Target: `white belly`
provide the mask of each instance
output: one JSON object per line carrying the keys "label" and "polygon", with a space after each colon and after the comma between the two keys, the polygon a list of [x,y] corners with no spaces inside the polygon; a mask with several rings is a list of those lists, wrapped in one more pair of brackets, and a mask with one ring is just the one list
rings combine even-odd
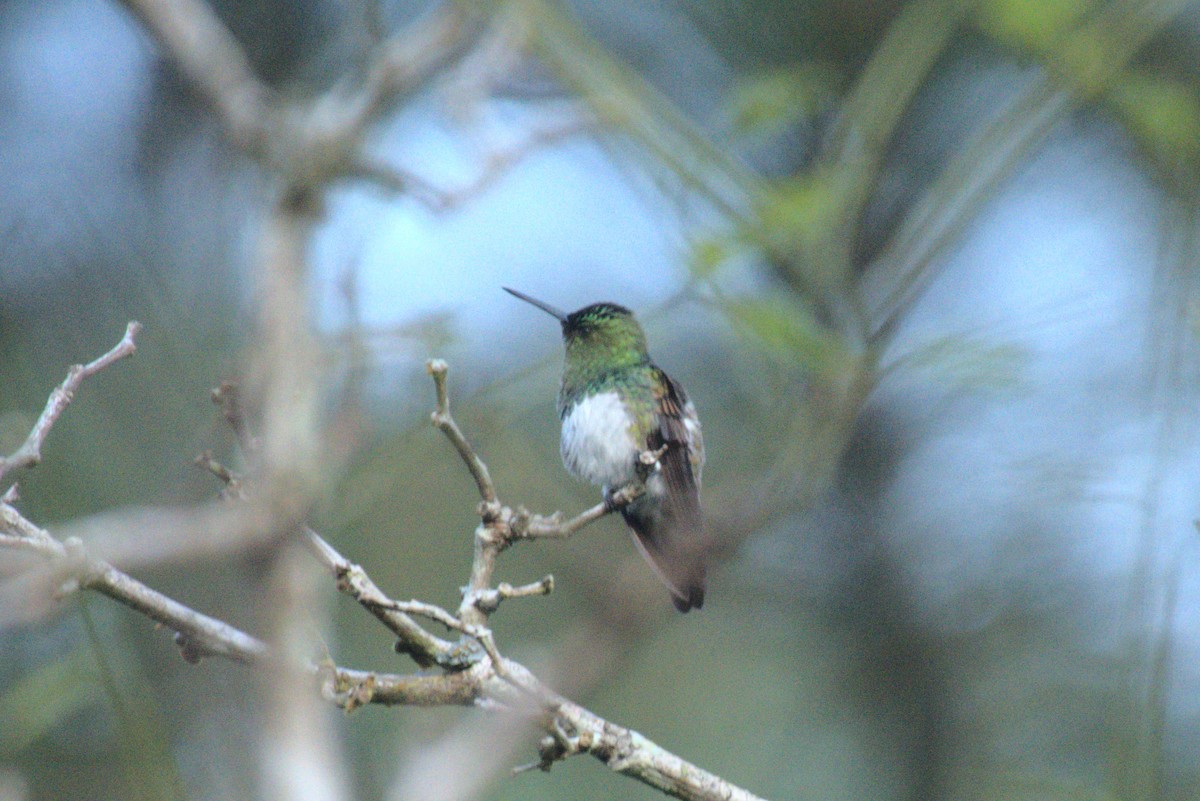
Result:
{"label": "white belly", "polygon": [[565,466],[575,476],[594,484],[615,488],[636,478],[635,463],[640,450],[629,429],[630,419],[617,393],[610,391],[587,397],[570,408],[562,421],[561,452]]}

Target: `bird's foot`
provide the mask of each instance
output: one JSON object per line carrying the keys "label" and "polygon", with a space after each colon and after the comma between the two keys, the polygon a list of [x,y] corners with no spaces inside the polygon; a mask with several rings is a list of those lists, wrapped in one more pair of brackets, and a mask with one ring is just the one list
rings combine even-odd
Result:
{"label": "bird's foot", "polygon": [[611,513],[618,510],[617,493],[611,488],[606,485],[603,489],[603,501],[606,512]]}

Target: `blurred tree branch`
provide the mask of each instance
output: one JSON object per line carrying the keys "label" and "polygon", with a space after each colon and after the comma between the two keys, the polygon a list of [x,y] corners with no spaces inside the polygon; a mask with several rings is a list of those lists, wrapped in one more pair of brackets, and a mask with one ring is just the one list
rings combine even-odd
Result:
{"label": "blurred tree branch", "polygon": [[[1112,85],[1151,38],[1188,6],[1186,0],[1132,0],[1108,4],[1097,17],[1072,32],[1062,48],[1063,58],[1051,64],[1051,69],[1016,97],[996,120],[979,132],[950,159],[904,219],[867,271],[865,287],[873,311],[871,340],[879,348],[885,347],[903,316],[935,275],[934,262],[1020,165],[1040,147],[1058,122]],[[1101,58],[1095,54],[1097,43],[1103,43]]]}
{"label": "blurred tree branch", "polygon": [[[263,687],[268,706],[260,767],[267,797],[336,799],[347,794],[329,721],[303,687],[310,669],[301,653],[317,622],[310,599],[316,596],[319,574],[304,568],[294,555],[306,532],[303,522],[342,450],[331,446],[323,411],[327,402],[326,360],[315,334],[309,295],[309,250],[314,229],[323,218],[326,192],[335,181],[358,176],[364,139],[371,124],[406,92],[420,87],[458,53],[473,26],[462,4],[444,4],[396,36],[373,43],[361,73],[315,97],[293,99],[276,95],[253,71],[249,59],[229,30],[203,0],[127,0],[126,4],[215,115],[227,138],[270,177],[254,250],[253,273],[257,281],[257,329],[247,361],[248,386],[261,436],[244,453],[254,461],[254,495],[233,512],[209,507],[183,513],[151,509],[142,530],[112,527],[112,519],[98,523],[114,537],[136,530],[144,544],[147,531],[175,556],[194,547],[190,542],[213,542],[208,533],[193,540],[180,535],[198,522],[215,524],[225,542],[235,547],[266,546],[269,559],[264,587],[271,593],[271,680]],[[187,525],[165,525],[184,517]]]}

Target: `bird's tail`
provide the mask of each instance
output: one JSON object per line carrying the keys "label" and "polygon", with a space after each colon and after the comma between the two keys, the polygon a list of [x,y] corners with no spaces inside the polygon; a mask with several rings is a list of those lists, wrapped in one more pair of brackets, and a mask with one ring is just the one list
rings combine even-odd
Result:
{"label": "bird's tail", "polygon": [[673,530],[668,521],[660,521],[658,526],[652,526],[634,514],[624,514],[625,519],[631,528],[634,540],[639,550],[671,593],[673,603],[680,612],[687,612],[693,608],[702,608],[705,596],[707,565],[707,551],[701,530]]}

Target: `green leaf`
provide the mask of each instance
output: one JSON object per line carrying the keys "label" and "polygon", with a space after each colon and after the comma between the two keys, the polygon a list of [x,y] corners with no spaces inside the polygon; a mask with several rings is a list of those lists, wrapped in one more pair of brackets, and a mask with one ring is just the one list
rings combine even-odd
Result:
{"label": "green leaf", "polygon": [[64,658],[53,661],[24,676],[11,685],[0,698],[0,754],[10,755],[23,749],[50,732],[69,716],[104,699],[94,678],[93,660],[86,648],[80,648]]}
{"label": "green leaf", "polygon": [[727,300],[721,305],[736,327],[750,336],[766,350],[789,361],[797,361],[811,370],[827,378],[841,377],[854,366],[852,356],[838,338],[815,318],[811,312],[790,302],[781,295],[774,294],[761,298]]}
{"label": "green leaf", "polygon": [[131,801],[160,801],[164,799],[181,799],[185,797],[176,764],[170,750],[168,733],[153,691],[125,652],[117,651],[115,664],[106,653],[103,640],[88,606],[86,596],[79,597],[79,611],[91,648],[91,680],[102,688],[115,715],[121,767],[126,781],[126,794]]}
{"label": "green leaf", "polygon": [[1024,347],[1011,343],[993,343],[961,336],[950,335],[936,339],[910,354],[905,360],[907,366],[929,371],[952,388],[970,390],[1000,390],[1018,388],[1028,368],[1030,355]]}
{"label": "green leaf", "polygon": [[691,273],[697,278],[702,280],[710,278],[717,270],[730,256],[730,250],[728,242],[724,239],[710,238],[700,240],[692,244],[687,257],[687,265]]}
{"label": "green leaf", "polygon": [[837,180],[836,170],[824,170],[817,173],[802,175],[777,184],[766,196],[758,210],[758,220],[764,245],[772,252],[786,257],[795,254],[811,253],[834,232],[845,206],[845,197],[842,183]]}
{"label": "green leaf", "polygon": [[1147,157],[1167,174],[1178,177],[1180,173],[1194,177],[1200,176],[1200,96],[1195,85],[1163,75],[1141,70],[1131,70],[1123,74],[1108,94],[1107,99]]}
{"label": "green leaf", "polygon": [[998,41],[1011,47],[1049,56],[1065,34],[1074,28],[1090,8],[1091,0],[989,0],[978,5],[978,24],[984,32]]}
{"label": "green leaf", "polygon": [[777,133],[800,118],[815,116],[831,104],[840,80],[833,70],[822,66],[809,64],[768,70],[742,79],[733,91],[729,101],[730,114],[734,132],[741,135],[767,136]]}

